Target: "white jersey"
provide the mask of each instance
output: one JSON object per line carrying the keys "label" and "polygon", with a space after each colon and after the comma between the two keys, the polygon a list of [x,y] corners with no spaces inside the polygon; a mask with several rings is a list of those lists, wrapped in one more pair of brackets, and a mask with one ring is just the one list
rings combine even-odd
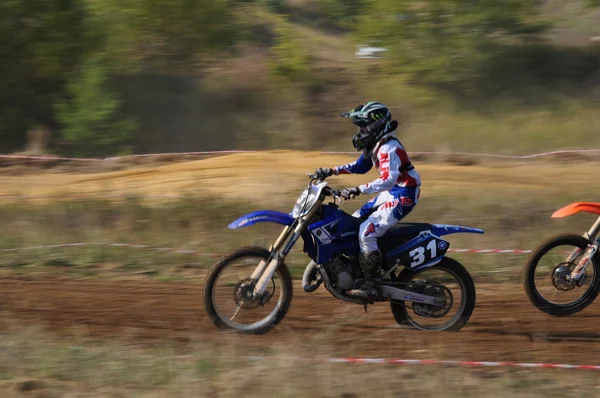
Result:
{"label": "white jersey", "polygon": [[343,166],[334,168],[334,174],[364,174],[370,170],[374,164],[379,172],[379,178],[370,183],[359,186],[361,193],[369,194],[387,191],[395,187],[421,187],[421,177],[412,164],[404,147],[395,137],[392,132],[387,135],[376,145],[370,158],[365,158],[363,154],[356,161]]}

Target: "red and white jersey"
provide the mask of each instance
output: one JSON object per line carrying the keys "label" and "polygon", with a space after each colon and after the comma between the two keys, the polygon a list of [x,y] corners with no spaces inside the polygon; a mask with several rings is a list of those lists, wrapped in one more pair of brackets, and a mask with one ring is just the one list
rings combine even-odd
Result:
{"label": "red and white jersey", "polygon": [[421,187],[421,177],[412,164],[404,147],[391,133],[382,139],[374,148],[371,160],[380,173],[379,178],[370,183],[359,186],[362,193],[368,194],[381,192],[391,190],[394,186],[403,187]]}

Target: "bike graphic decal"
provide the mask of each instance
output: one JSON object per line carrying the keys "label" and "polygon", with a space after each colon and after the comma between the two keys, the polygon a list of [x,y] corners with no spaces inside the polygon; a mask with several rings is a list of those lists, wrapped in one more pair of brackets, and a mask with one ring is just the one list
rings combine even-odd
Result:
{"label": "bike graphic decal", "polygon": [[408,267],[415,269],[422,267],[432,266],[441,260],[449,248],[449,243],[432,234],[428,231],[426,231],[405,243],[388,254],[388,256],[397,262]]}
{"label": "bike graphic decal", "polygon": [[411,268],[417,267],[423,264],[428,260],[436,259],[437,253],[437,249],[436,240],[432,239],[426,246],[419,246],[409,252],[412,262],[410,264]]}

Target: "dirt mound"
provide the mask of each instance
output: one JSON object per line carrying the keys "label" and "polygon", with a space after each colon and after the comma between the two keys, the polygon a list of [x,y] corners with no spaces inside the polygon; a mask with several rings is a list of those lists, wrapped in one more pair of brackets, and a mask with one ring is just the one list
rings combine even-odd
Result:
{"label": "dirt mound", "polygon": [[[4,173],[0,178],[0,196],[41,196],[46,197],[75,195],[123,196],[130,195],[153,197],[168,195],[207,194],[239,201],[241,194],[251,201],[261,201],[270,196],[281,199],[282,194],[295,196],[307,182],[305,174],[318,167],[340,165],[354,160],[356,156],[288,151],[274,151],[255,153],[240,153],[184,162],[173,162],[166,159],[164,164],[154,165],[141,164],[124,170],[95,173],[81,172],[72,174],[56,172],[51,169],[43,173],[15,176]],[[556,183],[566,174],[570,175],[570,184],[587,184],[596,178],[598,168],[592,163],[547,163],[487,165],[474,165],[466,168],[459,161],[460,165],[443,163],[417,165],[424,182],[423,194],[428,196],[445,195],[459,192],[463,195],[485,188],[486,192],[503,192],[520,189],[537,190],[548,194],[557,189]],[[341,186],[365,183],[365,176],[350,175],[331,178],[332,184]]]}

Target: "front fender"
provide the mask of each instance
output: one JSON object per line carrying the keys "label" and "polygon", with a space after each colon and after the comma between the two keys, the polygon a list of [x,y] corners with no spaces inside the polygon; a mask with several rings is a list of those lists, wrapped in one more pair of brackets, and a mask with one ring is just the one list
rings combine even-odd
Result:
{"label": "front fender", "polygon": [[255,224],[259,222],[271,222],[287,226],[289,226],[294,222],[294,218],[287,214],[275,211],[267,210],[262,210],[247,214],[237,219],[228,225],[228,228],[233,229],[237,229],[250,226]]}
{"label": "front fender", "polygon": [[484,231],[481,229],[463,226],[452,225],[442,224],[432,224],[431,232],[435,235],[439,237],[446,235],[458,233],[469,233],[484,234]]}

